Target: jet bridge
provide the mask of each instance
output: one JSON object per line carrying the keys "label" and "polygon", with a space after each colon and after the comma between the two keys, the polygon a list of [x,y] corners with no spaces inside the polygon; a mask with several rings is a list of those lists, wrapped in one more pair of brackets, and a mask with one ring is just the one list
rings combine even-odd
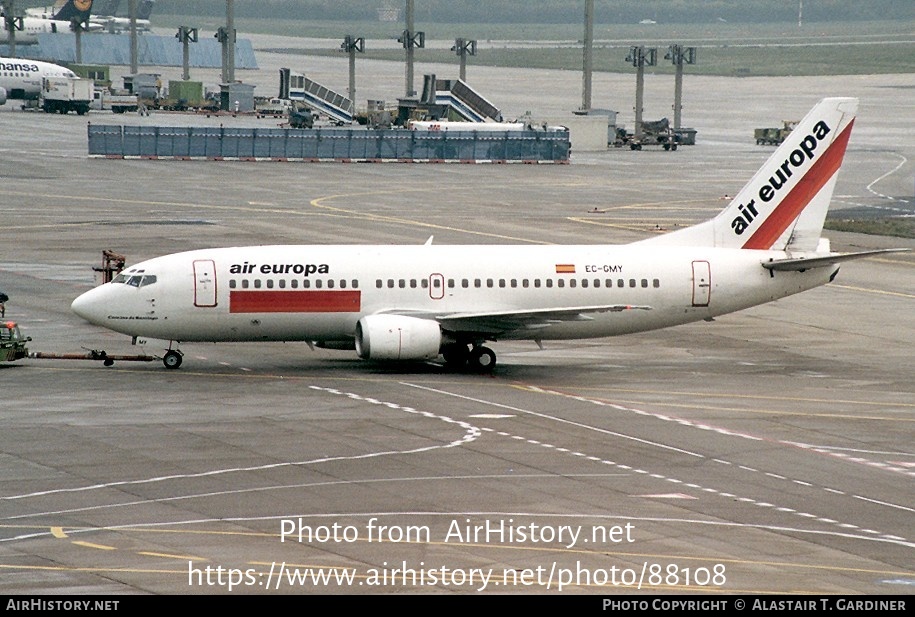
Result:
{"label": "jet bridge", "polygon": [[349,124],[353,122],[354,116],[354,104],[352,100],[323,86],[299,73],[293,73],[289,68],[281,68],[279,98],[302,102],[317,113],[328,117],[339,124]]}

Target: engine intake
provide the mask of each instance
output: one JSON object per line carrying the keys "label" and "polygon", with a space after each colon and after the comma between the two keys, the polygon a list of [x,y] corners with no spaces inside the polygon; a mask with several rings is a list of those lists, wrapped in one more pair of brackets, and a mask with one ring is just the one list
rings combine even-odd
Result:
{"label": "engine intake", "polygon": [[431,320],[407,316],[379,314],[362,317],[357,324],[355,340],[356,350],[360,358],[374,360],[415,360],[432,359],[439,355],[442,342],[442,332],[439,324]]}

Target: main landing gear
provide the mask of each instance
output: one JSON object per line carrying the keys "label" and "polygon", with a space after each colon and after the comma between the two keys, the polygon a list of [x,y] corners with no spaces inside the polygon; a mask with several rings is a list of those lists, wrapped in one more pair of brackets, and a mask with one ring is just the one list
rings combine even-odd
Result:
{"label": "main landing gear", "polygon": [[471,345],[460,343],[450,343],[445,345],[442,352],[447,366],[458,371],[466,368],[479,373],[491,373],[496,365],[496,355],[490,348],[477,344]]}

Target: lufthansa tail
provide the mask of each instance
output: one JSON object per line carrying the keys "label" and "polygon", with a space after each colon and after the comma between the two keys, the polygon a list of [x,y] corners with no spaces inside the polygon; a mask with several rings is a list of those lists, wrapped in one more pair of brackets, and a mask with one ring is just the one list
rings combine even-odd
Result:
{"label": "lufthansa tail", "polygon": [[822,99],[792,131],[788,137],[721,213],[713,219],[699,225],[648,239],[641,242],[676,246],[707,246],[744,249],[773,250],[802,253],[817,251],[824,222],[854,121],[858,102],[856,98],[834,98]]}
{"label": "lufthansa tail", "polygon": [[79,22],[88,22],[91,12],[93,0],[67,0],[56,14],[51,18],[58,21],[70,21],[75,19]]}

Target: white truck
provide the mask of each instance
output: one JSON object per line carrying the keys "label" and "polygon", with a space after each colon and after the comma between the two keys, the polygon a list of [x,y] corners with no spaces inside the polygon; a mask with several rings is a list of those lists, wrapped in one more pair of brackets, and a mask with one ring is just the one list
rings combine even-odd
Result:
{"label": "white truck", "polygon": [[92,108],[102,111],[109,111],[119,114],[129,112],[137,112],[139,109],[139,104],[138,97],[125,91],[115,91],[108,88],[97,88],[94,93],[95,101]]}
{"label": "white truck", "polygon": [[271,98],[267,101],[263,101],[256,104],[256,114],[261,118],[269,116],[278,118],[287,116],[292,106],[291,99],[277,98]]}
{"label": "white truck", "polygon": [[66,114],[71,111],[75,111],[78,115],[84,115],[89,111],[94,99],[94,80],[68,77],[47,77],[42,79],[42,86],[39,98],[39,104],[46,113],[55,113]]}

